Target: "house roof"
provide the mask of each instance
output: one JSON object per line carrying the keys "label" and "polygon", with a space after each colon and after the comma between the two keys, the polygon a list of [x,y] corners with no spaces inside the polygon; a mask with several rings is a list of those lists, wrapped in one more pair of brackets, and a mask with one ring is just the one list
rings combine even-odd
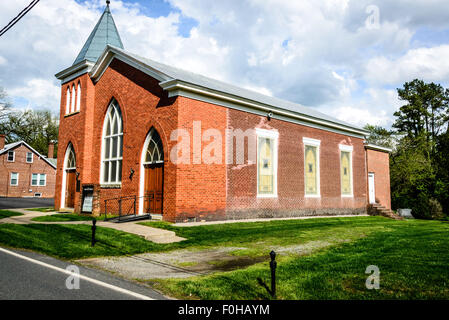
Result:
{"label": "house roof", "polygon": [[57,164],[57,159],[46,158],[46,157],[42,155],[24,141],[20,141],[12,143],[5,145],[5,147],[4,148],[0,150],[0,155],[1,155],[20,146],[20,145],[24,145],[34,153],[40,158],[42,159],[55,169],[56,169]]}
{"label": "house roof", "polygon": [[320,112],[315,109],[299,104],[262,94],[211,78],[171,66],[125,51],[110,11],[108,4],[104,12],[77,58],[72,66],[56,74],[56,77],[64,83],[72,80],[88,71],[94,81],[98,81],[112,60],[116,58],[148,74],[159,81],[159,85],[168,92],[170,97],[179,95],[228,107],[264,115],[271,113],[274,118],[293,122],[318,128],[363,138],[370,134],[367,130]]}
{"label": "house roof", "polygon": [[87,40],[74,62],[73,65],[75,65],[85,60],[93,62],[97,61],[97,60],[102,53],[104,49],[107,45],[112,45],[119,48],[124,48],[119,34],[113,18],[108,3],[106,8]]}
{"label": "house roof", "polygon": [[364,136],[369,135],[369,132],[364,129],[320,112],[312,108],[278,98],[265,95],[221,81],[198,74],[161,63],[132,53],[120,48],[108,45],[93,67],[90,71],[90,74],[97,82],[113,58],[121,60],[149,74],[160,81],[160,86],[164,89],[170,91],[174,91],[173,95],[178,95],[180,90],[189,87],[191,91],[197,91],[204,95],[213,93],[224,94],[228,97],[239,102],[244,101],[249,105],[254,105],[265,106],[265,109],[271,111],[275,114],[283,114],[287,116],[294,115],[302,116],[303,120],[309,121],[313,120],[326,126],[332,125],[337,126],[344,131],[350,130]]}

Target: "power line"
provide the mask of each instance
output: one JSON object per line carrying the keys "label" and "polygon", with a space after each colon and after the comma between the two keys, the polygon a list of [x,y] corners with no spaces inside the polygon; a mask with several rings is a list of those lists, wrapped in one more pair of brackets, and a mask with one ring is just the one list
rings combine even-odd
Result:
{"label": "power line", "polygon": [[0,31],[0,37],[10,29],[30,11],[40,0],[32,0],[30,4],[25,8],[13,19],[3,28]]}

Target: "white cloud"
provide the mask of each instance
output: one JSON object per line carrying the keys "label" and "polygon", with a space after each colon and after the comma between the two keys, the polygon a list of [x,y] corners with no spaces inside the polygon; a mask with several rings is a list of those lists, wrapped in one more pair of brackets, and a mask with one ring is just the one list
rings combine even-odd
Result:
{"label": "white cloud", "polygon": [[10,96],[15,96],[22,97],[28,100],[33,102],[34,106],[41,107],[45,107],[47,108],[60,99],[60,86],[55,84],[52,80],[35,78],[27,81],[23,87],[16,87],[9,91]]}
{"label": "white cloud", "polygon": [[425,79],[426,81],[449,82],[449,61],[447,57],[449,56],[449,45],[442,45],[437,47],[412,49],[402,56],[396,59],[392,59],[382,56],[375,57],[367,62],[366,69],[366,79],[373,84],[390,84],[401,83],[412,80],[415,78]]}
{"label": "white cloud", "polygon": [[[400,87],[402,83],[420,77],[428,81],[449,82],[449,63],[445,59],[449,52],[449,46],[442,41],[436,46],[414,48],[411,43],[416,30],[423,25],[432,28],[449,28],[449,10],[444,0],[427,1],[341,0],[303,1],[279,0],[233,0],[221,1],[199,0],[167,0],[180,10],[156,18],[145,16],[140,9],[141,5],[117,0],[111,4],[113,15],[126,49],[139,55],[274,96],[317,108],[342,119],[360,125],[366,120],[387,124],[391,123],[393,113],[399,106],[395,90],[385,88]],[[2,37],[0,44],[0,83],[12,96],[26,98],[33,107],[44,104],[59,112],[59,84],[53,74],[71,65],[104,8],[104,0],[96,0],[79,3],[72,0],[49,0],[41,2],[23,19]],[[3,5],[0,11],[0,24],[5,24],[28,4],[29,0],[19,0]],[[370,30],[364,26],[367,15],[365,8],[371,4],[379,6],[380,18],[379,29]],[[178,31],[181,16],[193,18],[199,23],[183,38]]]}

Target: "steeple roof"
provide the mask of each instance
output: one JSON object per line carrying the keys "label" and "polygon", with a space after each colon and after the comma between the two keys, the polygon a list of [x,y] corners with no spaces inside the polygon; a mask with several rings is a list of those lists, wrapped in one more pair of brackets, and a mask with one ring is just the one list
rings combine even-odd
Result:
{"label": "steeple roof", "polygon": [[104,50],[107,45],[111,45],[119,48],[124,49],[124,47],[119,34],[110,10],[109,5],[109,1],[107,1],[107,5],[101,17],[75,60],[73,64],[74,65],[84,60],[87,60],[92,62],[96,62]]}

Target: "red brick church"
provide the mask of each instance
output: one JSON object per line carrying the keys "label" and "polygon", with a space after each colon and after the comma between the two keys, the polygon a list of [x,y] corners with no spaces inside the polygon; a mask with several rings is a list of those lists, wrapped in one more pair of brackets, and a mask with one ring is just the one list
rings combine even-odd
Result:
{"label": "red brick church", "polygon": [[146,215],[169,221],[209,220],[316,215],[357,214],[366,213],[369,203],[380,203],[390,209],[389,165],[388,150],[366,144],[367,131],[301,105],[264,95],[138,56],[125,50],[108,6],[72,65],[55,76],[61,80],[60,123],[55,207],[96,214],[113,213]]}

